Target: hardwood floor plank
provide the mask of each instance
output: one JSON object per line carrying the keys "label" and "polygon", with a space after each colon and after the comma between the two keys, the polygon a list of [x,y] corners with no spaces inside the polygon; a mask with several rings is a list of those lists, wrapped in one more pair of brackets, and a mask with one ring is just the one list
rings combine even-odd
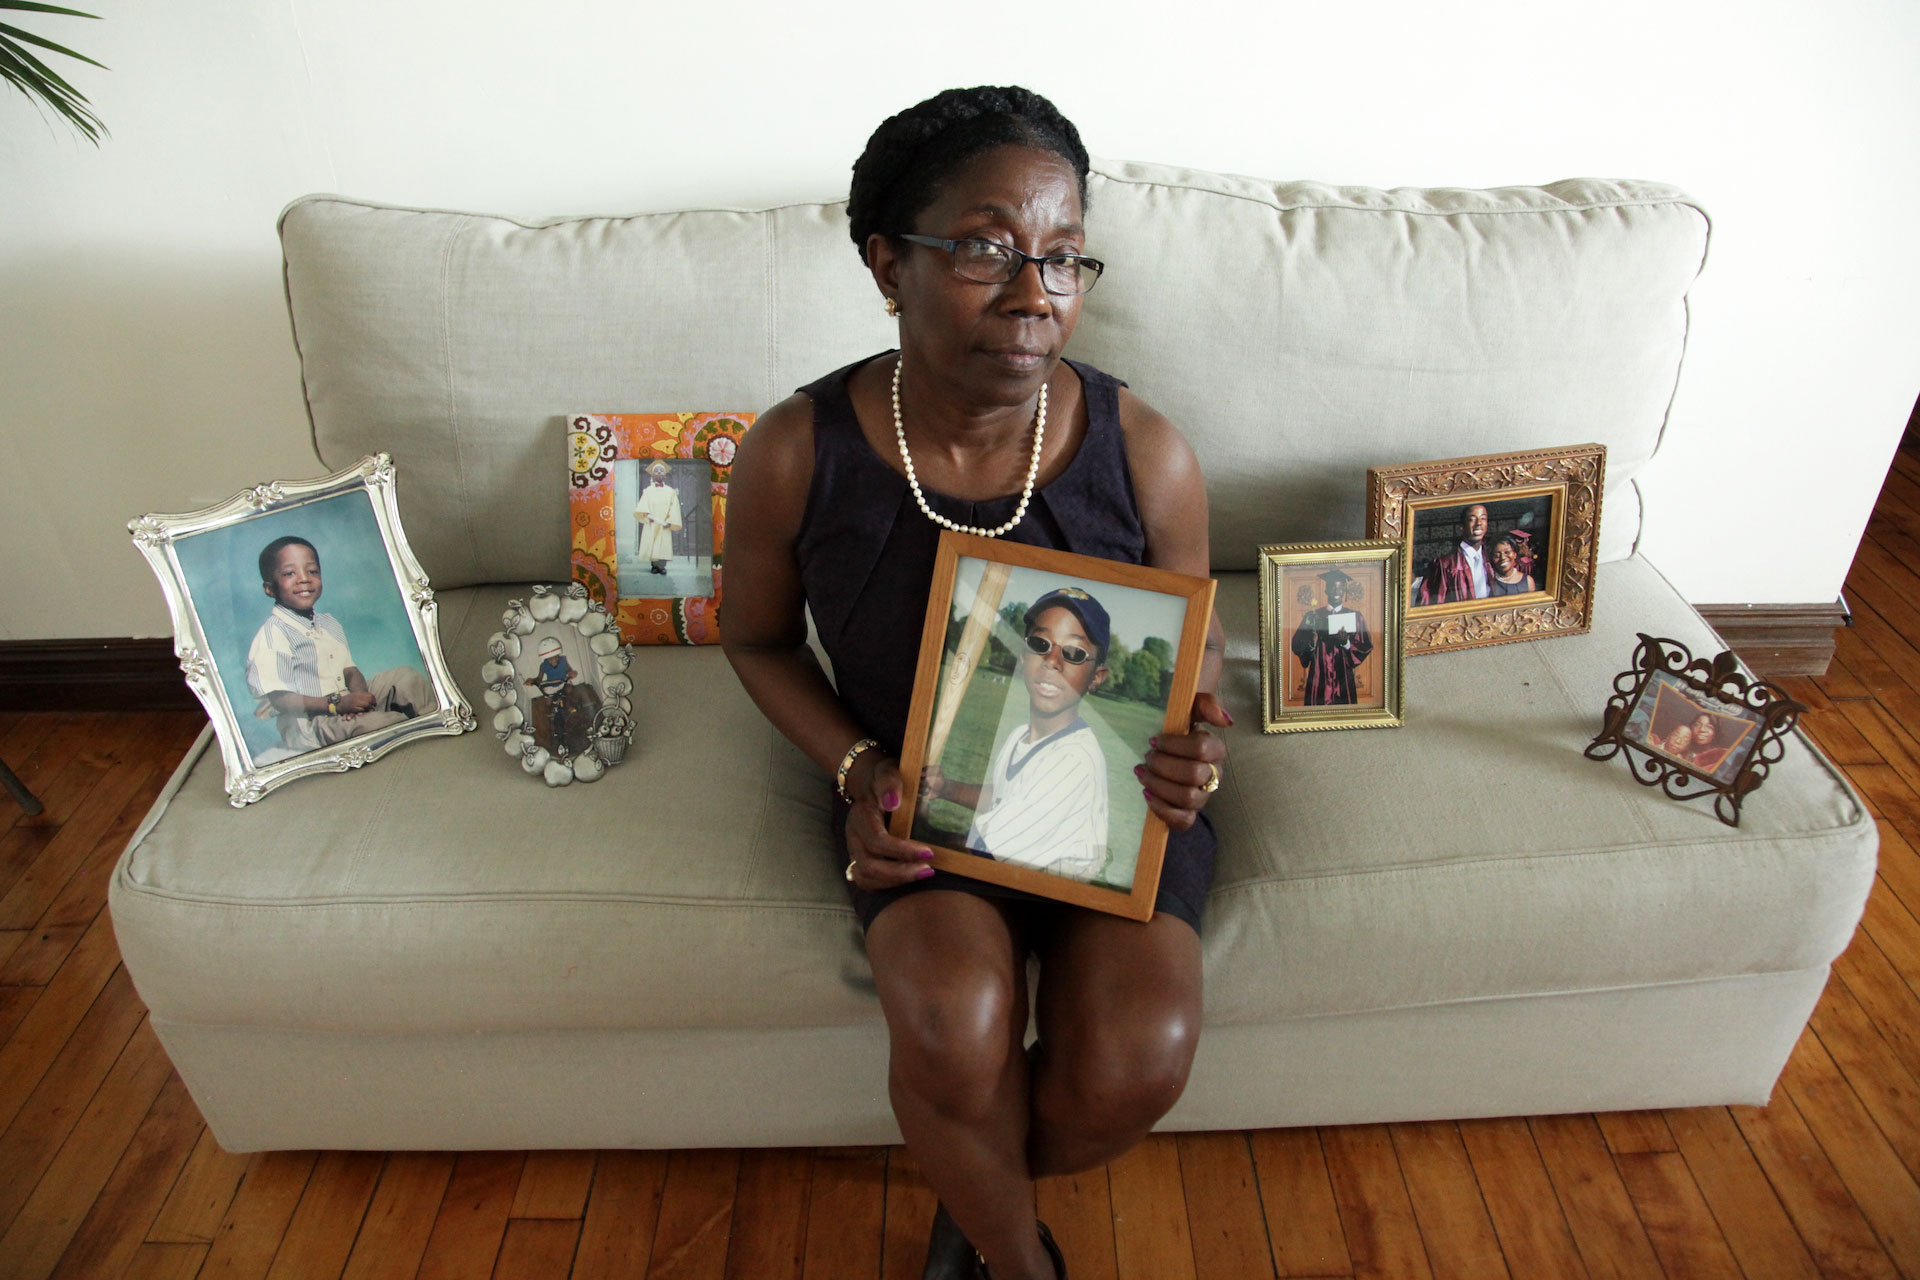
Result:
{"label": "hardwood floor plank", "polygon": [[[1114,1233],[1114,1215],[1107,1169],[1103,1166],[1083,1173],[1041,1179],[1036,1186],[1036,1206],[1039,1218],[1047,1223],[1068,1262],[1075,1280],[1118,1280],[1118,1262]],[[892,1213],[892,1185],[890,1181],[889,1213]],[[883,1275],[892,1280],[891,1268]]]}
{"label": "hardwood floor plank", "polygon": [[547,1219],[514,1219],[509,1221],[493,1274],[493,1280],[567,1280],[582,1227],[581,1220]]}
{"label": "hardwood floor plank", "polygon": [[11,1124],[56,1057],[63,1052],[71,1036],[119,966],[119,958],[108,915],[101,912],[0,1050],[0,1129]]}
{"label": "hardwood floor plank", "polygon": [[1609,1277],[1635,1277],[1660,1274],[1657,1260],[1598,1128],[1591,1115],[1535,1117],[1528,1122],[1579,1251],[1593,1280]]}
{"label": "hardwood floor plank", "polygon": [[1127,1154],[1109,1164],[1108,1173],[1114,1215],[1117,1270],[1121,1280],[1195,1280],[1195,1266],[1188,1215],[1181,1183],[1177,1143],[1170,1134],[1152,1134]]}
{"label": "hardwood floor plank", "polygon": [[90,727],[81,716],[61,717],[47,736],[26,759],[14,765],[16,774],[43,804],[43,813],[27,816],[9,801],[0,808],[0,893],[4,893],[25,869],[36,852],[51,840],[82,798],[111,764],[102,754],[89,749]]}
{"label": "hardwood floor plank", "polygon": [[1732,1116],[1823,1276],[1857,1277],[1861,1280],[1893,1280],[1898,1273],[1786,1090],[1778,1089],[1766,1108],[1728,1107]]}
{"label": "hardwood floor plank", "polygon": [[389,1155],[345,1265],[341,1280],[411,1280],[418,1270],[454,1168],[454,1157],[448,1152],[399,1152]]}
{"label": "hardwood floor plank", "polygon": [[582,1218],[593,1179],[596,1153],[592,1151],[562,1150],[528,1152],[509,1216],[517,1220],[534,1218],[576,1220]]}
{"label": "hardwood floor plank", "polygon": [[1863,735],[1837,703],[1831,710],[1811,711],[1801,717],[1800,724],[1810,733],[1821,750],[1835,763],[1844,767],[1884,763],[1879,753]]}
{"label": "hardwood floor plank", "polygon": [[58,1156],[93,1097],[112,1070],[147,1014],[123,968],[117,970],[0,1137],[0,1228],[4,1228],[27,1201],[37,1182]]}
{"label": "hardwood floor plank", "polygon": [[1892,1048],[1874,1027],[1868,1014],[1853,996],[1842,976],[1832,975],[1809,1024],[1845,1080],[1900,1159],[1911,1177],[1920,1178],[1920,1084],[1905,1068]]}
{"label": "hardwood floor plank", "polygon": [[1677,1150],[1676,1142],[1661,1112],[1657,1111],[1599,1112],[1595,1117],[1608,1148],[1614,1155],[1670,1152]]}
{"label": "hardwood floor plank", "polygon": [[1879,701],[1860,700],[1844,704],[1837,710],[1855,729],[1882,761],[1891,766],[1911,790],[1920,785],[1920,747],[1900,725],[1892,721]]}
{"label": "hardwood floor plank", "polygon": [[1437,1280],[1459,1277],[1508,1277],[1509,1270],[1457,1126],[1451,1122],[1397,1123],[1388,1128],[1430,1265]]}
{"label": "hardwood floor plank", "polygon": [[4,1047],[14,1032],[24,1020],[42,993],[42,989],[37,987],[0,987],[0,1049]]}
{"label": "hardwood floor plank", "polygon": [[74,925],[35,928],[18,934],[23,941],[0,967],[0,986],[46,986],[91,922],[90,916],[87,921]]}
{"label": "hardwood floor plank", "polygon": [[523,1152],[462,1152],[457,1157],[417,1273],[418,1280],[464,1280],[468,1277],[489,1275],[497,1258],[524,1163]]}
{"label": "hardwood floor plank", "polygon": [[647,1275],[669,1161],[668,1152],[612,1150],[600,1152],[575,1258],[572,1280],[629,1280]]}
{"label": "hardwood floor plank", "polygon": [[1351,1276],[1353,1269],[1317,1128],[1258,1130],[1249,1135],[1272,1255],[1278,1275],[1285,1277]]}
{"label": "hardwood floor plank", "polygon": [[95,1199],[53,1272],[55,1280],[95,1280],[118,1275],[130,1265],[143,1237],[206,1125],[177,1075],[170,1075],[99,1195]]}
{"label": "hardwood floor plank", "polygon": [[268,1273],[268,1280],[334,1280],[342,1274],[386,1161],[384,1153],[356,1151],[326,1151],[319,1156]]}
{"label": "hardwood floor plank", "polygon": [[[102,772],[52,838],[37,850],[27,867],[0,896],[0,928],[30,928],[38,925],[46,911],[153,772],[156,764],[148,757],[142,764],[128,762]],[[162,727],[148,722],[128,749],[146,757]]]}
{"label": "hardwood floor plank", "polygon": [[924,1266],[926,1246],[937,1206],[937,1198],[920,1173],[909,1151],[903,1145],[888,1148],[887,1168],[886,1213],[882,1250],[881,1280],[920,1280]]}
{"label": "hardwood floor plank", "polygon": [[1848,948],[1834,963],[1833,972],[1845,981],[1851,994],[1871,1013],[1878,1031],[1885,1037],[1909,1073],[1920,1080],[1920,996],[1897,972],[1866,930],[1857,930]]}
{"label": "hardwood floor plank", "polygon": [[1890,822],[1879,823],[1880,838],[1878,873],[1909,913],[1920,917],[1920,855],[1909,840]]}
{"label": "hardwood floor plank", "polygon": [[1920,1184],[1910,1175],[1856,1094],[1852,1091],[1817,1036],[1804,1035],[1790,1056],[1780,1082],[1828,1157],[1891,1261],[1908,1276],[1920,1275]]}
{"label": "hardwood floor plank", "polygon": [[249,1166],[249,1156],[222,1151],[210,1130],[203,1131],[147,1233],[146,1240],[157,1243],[212,1244]]}
{"label": "hardwood floor plank", "polygon": [[1812,678],[1829,700],[1835,702],[1872,696],[1870,692],[1837,655],[1830,663],[1826,675]]}
{"label": "hardwood floor plank", "polygon": [[1664,1116],[1695,1183],[1747,1280],[1819,1280],[1820,1271],[1740,1131],[1724,1106],[1669,1110]]}
{"label": "hardwood floor plank", "polygon": [[733,1213],[726,1273],[728,1280],[799,1280],[805,1264],[809,1224],[809,1211],[814,1155],[811,1149],[755,1149],[742,1153]]}
{"label": "hardwood floor plank", "polygon": [[1891,821],[1903,832],[1920,832],[1920,798],[1910,789],[1892,766],[1885,764],[1848,766],[1845,771],[1849,779],[1865,796],[1870,811],[1875,818]]}
{"label": "hardwood floor plank", "polygon": [[264,1280],[315,1165],[317,1152],[262,1152],[250,1156],[247,1170],[219,1227],[200,1273],[200,1280]]}
{"label": "hardwood floor plank", "polygon": [[70,1135],[0,1240],[0,1255],[10,1280],[42,1280],[51,1274],[96,1198],[102,1191],[173,1070],[150,1030],[142,1023],[92,1098]]}
{"label": "hardwood floor plank", "polygon": [[1920,924],[1892,892],[1883,878],[1876,877],[1859,927],[1867,933],[1908,986],[1920,993]]}
{"label": "hardwood floor plank", "polygon": [[1385,1125],[1323,1126],[1319,1133],[1356,1280],[1412,1280],[1433,1275],[1389,1132]]}
{"label": "hardwood floor plank", "polygon": [[154,1243],[140,1243],[128,1266],[120,1275],[120,1280],[194,1280],[200,1274],[210,1246],[201,1244]]}
{"label": "hardwood floor plank", "polygon": [[813,1280],[876,1276],[880,1273],[886,1190],[886,1147],[824,1148],[815,1151],[805,1239],[803,1275]]}
{"label": "hardwood floor plank", "polygon": [[725,1273],[727,1246],[739,1166],[739,1151],[691,1150],[674,1152],[670,1155],[647,1280],[722,1280]]}
{"label": "hardwood floor plank", "polygon": [[1616,1167],[1665,1274],[1695,1280],[1743,1280],[1742,1271],[1683,1158],[1678,1152],[1624,1152],[1615,1155]]}
{"label": "hardwood floor plank", "polygon": [[[5,930],[0,932],[0,977],[4,977],[9,971],[8,967],[18,949],[32,935],[30,930]],[[0,986],[12,984],[0,982]]]}
{"label": "hardwood floor plank", "polygon": [[1516,1276],[1584,1277],[1588,1274],[1532,1133],[1525,1119],[1502,1118],[1462,1121],[1457,1126],[1482,1191],[1483,1199],[1510,1270]]}
{"label": "hardwood floor plank", "polygon": [[1249,1280],[1276,1275],[1249,1142],[1243,1131],[1212,1133],[1181,1133],[1175,1138],[1197,1280]]}
{"label": "hardwood floor plank", "polygon": [[72,877],[61,887],[41,917],[41,926],[85,926],[104,903],[113,870],[130,839],[169,780],[176,761],[170,757],[156,760],[127,798],[105,831],[97,838]]}

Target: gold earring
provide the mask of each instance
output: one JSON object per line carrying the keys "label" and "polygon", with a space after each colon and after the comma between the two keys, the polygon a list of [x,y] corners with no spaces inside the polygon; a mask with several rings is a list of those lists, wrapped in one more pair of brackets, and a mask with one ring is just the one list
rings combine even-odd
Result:
{"label": "gold earring", "polygon": [[900,309],[896,299],[889,297],[885,299],[885,308],[886,312],[889,317],[898,317],[900,314]]}

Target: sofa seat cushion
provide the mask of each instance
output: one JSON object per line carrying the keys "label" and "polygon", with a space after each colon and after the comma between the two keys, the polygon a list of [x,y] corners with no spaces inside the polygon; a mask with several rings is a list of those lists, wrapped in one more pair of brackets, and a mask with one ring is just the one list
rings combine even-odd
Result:
{"label": "sofa seat cushion", "polygon": [[[294,782],[243,811],[226,804],[217,752],[189,759],[121,861],[111,892],[115,924],[130,971],[155,1015],[173,1022],[382,1033],[502,1030],[843,1025],[879,1017],[828,830],[830,782],[762,719],[715,648],[643,650],[635,659],[637,736],[626,761],[598,783],[554,790],[522,774],[487,731],[417,742],[360,771]],[[1221,691],[1235,717],[1227,781],[1213,807],[1223,850],[1205,927],[1208,1022],[1243,1023],[1505,996],[1792,971],[1824,964],[1844,946],[1873,872],[1875,828],[1840,777],[1798,737],[1734,830],[1701,803],[1679,804],[1580,754],[1640,629],[1713,651],[1712,635],[1651,566],[1635,558],[1602,566],[1594,634],[1421,657],[1409,662],[1403,729],[1263,736],[1258,727],[1257,591],[1252,574],[1223,574],[1218,601],[1232,643]],[[470,691],[510,589],[478,588],[441,595],[442,638],[457,680]]]}

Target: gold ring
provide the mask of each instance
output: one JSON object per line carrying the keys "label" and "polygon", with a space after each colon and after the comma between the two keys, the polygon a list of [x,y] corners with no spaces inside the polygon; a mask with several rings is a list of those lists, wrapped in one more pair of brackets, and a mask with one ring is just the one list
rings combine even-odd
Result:
{"label": "gold ring", "polygon": [[1209,763],[1209,768],[1211,772],[1211,778],[1200,789],[1204,792],[1210,794],[1218,790],[1221,782],[1221,774],[1216,765]]}
{"label": "gold ring", "polygon": [[855,862],[850,860],[845,870],[845,878],[851,884],[854,880],[854,876]]}

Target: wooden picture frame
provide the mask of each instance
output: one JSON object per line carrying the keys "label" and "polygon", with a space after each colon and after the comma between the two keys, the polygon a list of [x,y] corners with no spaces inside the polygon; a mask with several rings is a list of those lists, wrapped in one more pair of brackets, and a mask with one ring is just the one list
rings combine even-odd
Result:
{"label": "wooden picture frame", "polygon": [[[218,736],[230,803],[242,808],[297,777],[359,768],[424,735],[456,734],[476,728],[475,716],[451,677],[439,643],[436,599],[402,532],[395,494],[395,468],[389,455],[379,453],[318,481],[270,481],[207,508],[186,514],[149,514],[128,523],[134,542],[159,578],[171,614],[177,655],[188,685],[201,701]],[[311,567],[288,566],[296,578],[281,586],[263,582],[263,565],[300,560],[305,554]]]}
{"label": "wooden picture frame", "polygon": [[1213,605],[1213,580],[943,530],[939,544],[900,767],[909,793],[890,821],[893,834],[930,845],[935,868],[1137,920],[1151,918],[1168,832],[1148,807],[1132,768],[1143,760],[1155,734],[1188,732]]}
{"label": "wooden picture frame", "polygon": [[1400,726],[1403,721],[1405,608],[1404,546],[1393,539],[1268,545],[1260,548],[1260,590],[1262,729],[1267,733]]}
{"label": "wooden picture frame", "polygon": [[[1553,449],[1430,461],[1368,469],[1368,538],[1398,540],[1406,550],[1407,656],[1453,649],[1585,633],[1591,629],[1606,449],[1598,443]],[[1513,549],[1516,576],[1509,583],[1492,567],[1503,543]],[[1481,512],[1478,550],[1486,566],[1469,568],[1476,509]]]}
{"label": "wooden picture frame", "polygon": [[1731,650],[1710,659],[1693,659],[1685,644],[1640,633],[1630,668],[1616,676],[1600,732],[1583,754],[1598,761],[1625,754],[1634,780],[1682,801],[1713,795],[1716,817],[1737,828],[1743,799],[1760,786],[1784,752],[1784,738],[1807,708],[1770,681],[1751,679],[1740,671]]}
{"label": "wooden picture frame", "polygon": [[[756,419],[754,413],[672,412],[668,413],[578,413],[567,415],[572,575],[612,617],[625,641],[632,644],[719,644],[719,602],[722,594],[727,487],[740,440]],[[657,481],[662,502],[650,501]]]}

